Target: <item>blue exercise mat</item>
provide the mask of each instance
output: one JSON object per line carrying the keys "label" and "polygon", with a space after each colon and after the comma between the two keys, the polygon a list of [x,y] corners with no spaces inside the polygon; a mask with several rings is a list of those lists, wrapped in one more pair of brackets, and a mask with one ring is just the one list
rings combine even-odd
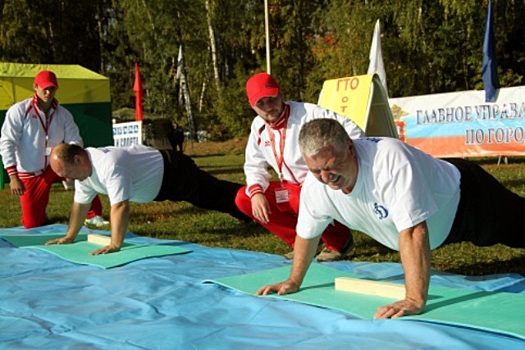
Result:
{"label": "blue exercise mat", "polygon": [[[175,349],[209,350],[258,349],[316,350],[321,349],[386,349],[393,350],[436,349],[467,349],[524,350],[525,346],[523,339],[498,332],[417,320],[377,320],[363,319],[342,311],[274,298],[258,297],[213,283],[202,283],[203,280],[217,280],[231,276],[247,275],[282,267],[289,268],[290,263],[281,256],[250,251],[208,247],[188,242],[162,240],[138,236],[128,231],[125,242],[138,245],[173,245],[190,250],[190,254],[175,254],[139,260],[112,269],[102,269],[96,266],[72,263],[40,249],[20,249],[0,238],[0,349],[110,349],[114,350]],[[511,293],[525,297],[525,277],[515,274],[506,274],[477,277],[469,277],[432,271],[432,286],[456,288],[467,292],[490,291]],[[321,264],[341,272],[373,279],[402,283],[403,269],[398,263],[343,262]],[[16,228],[0,230],[4,233],[48,233],[65,232],[65,225],[50,225],[30,230]],[[109,236],[107,231],[92,231]]]}

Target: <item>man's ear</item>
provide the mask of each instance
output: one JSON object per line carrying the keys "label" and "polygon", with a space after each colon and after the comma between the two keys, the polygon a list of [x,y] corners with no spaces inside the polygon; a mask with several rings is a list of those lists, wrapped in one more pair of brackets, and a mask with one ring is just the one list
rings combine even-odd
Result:
{"label": "man's ear", "polygon": [[77,165],[81,165],[82,163],[82,157],[78,154],[74,156],[74,164]]}
{"label": "man's ear", "polygon": [[352,139],[349,139],[348,142],[348,148],[350,151],[354,151],[353,150],[354,147]]}

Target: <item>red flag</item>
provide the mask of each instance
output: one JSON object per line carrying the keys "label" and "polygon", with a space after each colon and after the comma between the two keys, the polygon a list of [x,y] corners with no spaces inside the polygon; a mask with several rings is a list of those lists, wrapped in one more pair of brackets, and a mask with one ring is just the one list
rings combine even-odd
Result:
{"label": "red flag", "polygon": [[135,62],[135,79],[133,87],[133,89],[135,93],[135,113],[136,121],[142,121],[143,119],[143,107],[142,103],[143,91],[141,79],[140,74],[139,67],[137,62]]}

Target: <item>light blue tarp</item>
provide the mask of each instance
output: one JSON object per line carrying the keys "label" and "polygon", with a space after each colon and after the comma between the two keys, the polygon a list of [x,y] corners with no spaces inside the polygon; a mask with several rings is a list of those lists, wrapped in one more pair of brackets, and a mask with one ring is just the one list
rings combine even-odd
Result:
{"label": "light blue tarp", "polygon": [[[185,242],[172,242],[193,251],[191,253],[141,260],[108,270],[93,266],[70,263],[42,250],[16,248],[0,239],[0,349],[275,349],[490,349],[521,350],[525,348],[525,341],[498,333],[417,321],[383,320],[379,321],[361,320],[341,312],[273,298],[257,297],[234,291],[202,280],[243,274],[288,265],[288,261],[279,256],[254,252],[205,247]],[[477,278],[433,272],[432,283],[436,285],[490,291],[502,291],[525,294],[525,278],[517,274],[494,275]],[[399,264],[388,263],[338,262],[325,264],[331,267],[375,279],[402,280],[402,270]],[[140,244],[159,244],[168,242],[127,234],[126,242]],[[55,232],[66,229],[64,225],[52,225],[29,232]],[[16,229],[2,229],[1,232],[28,232]]]}

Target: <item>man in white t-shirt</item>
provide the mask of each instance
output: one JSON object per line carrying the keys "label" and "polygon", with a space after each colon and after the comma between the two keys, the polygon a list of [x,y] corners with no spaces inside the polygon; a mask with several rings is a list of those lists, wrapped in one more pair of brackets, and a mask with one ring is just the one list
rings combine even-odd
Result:
{"label": "man in white t-shirt", "polygon": [[399,251],[405,275],[406,299],[378,308],[374,318],[389,318],[421,313],[427,300],[430,277],[430,250],[445,244],[468,240],[481,247],[500,243],[513,247],[525,247],[525,221],[519,219],[523,214],[525,199],[508,190],[480,167],[464,159],[437,159],[397,139],[383,138],[367,138],[351,140],[339,123],[327,119],[312,121],[304,125],[299,137],[300,148],[310,171],[303,185],[292,269],[288,281],[262,287],[256,294],[275,292],[281,294],[292,293],[298,290],[315,254],[320,235],[328,223],[334,219],[351,228],[364,232],[387,247]]}
{"label": "man in white t-shirt", "polygon": [[[257,73],[246,82],[246,92],[251,107],[257,114],[252,123],[249,139],[246,146],[244,170],[246,177],[246,185],[239,192],[235,201],[239,209],[292,247],[295,240],[301,188],[308,170],[298,147],[298,137],[301,126],[307,121],[318,118],[329,118],[339,121],[351,137],[356,138],[365,136],[364,131],[350,119],[314,104],[294,101],[285,101],[279,85],[272,75],[265,73]],[[316,257],[318,261],[330,261],[343,259],[352,246],[353,240],[348,228],[336,222],[328,226],[322,236],[325,247]],[[271,181],[270,167],[279,177],[279,181]],[[284,255],[289,259],[294,252]]]}
{"label": "man in white t-shirt", "polygon": [[149,147],[138,145],[125,148],[107,147],[84,149],[77,145],[61,144],[53,148],[50,159],[50,166],[58,175],[67,179],[75,179],[75,194],[68,229],[64,237],[48,241],[46,244],[60,244],[73,242],[82,226],[82,220],[91,202],[99,193],[108,195],[111,206],[111,244],[91,253],[95,255],[113,252],[120,250],[128,227],[130,202],[145,203],[153,201],[186,201],[202,208],[223,212],[243,221],[252,221],[239,211],[234,202],[237,191],[243,185],[218,179],[197,167],[190,157],[179,152],[171,151],[162,151]]}

